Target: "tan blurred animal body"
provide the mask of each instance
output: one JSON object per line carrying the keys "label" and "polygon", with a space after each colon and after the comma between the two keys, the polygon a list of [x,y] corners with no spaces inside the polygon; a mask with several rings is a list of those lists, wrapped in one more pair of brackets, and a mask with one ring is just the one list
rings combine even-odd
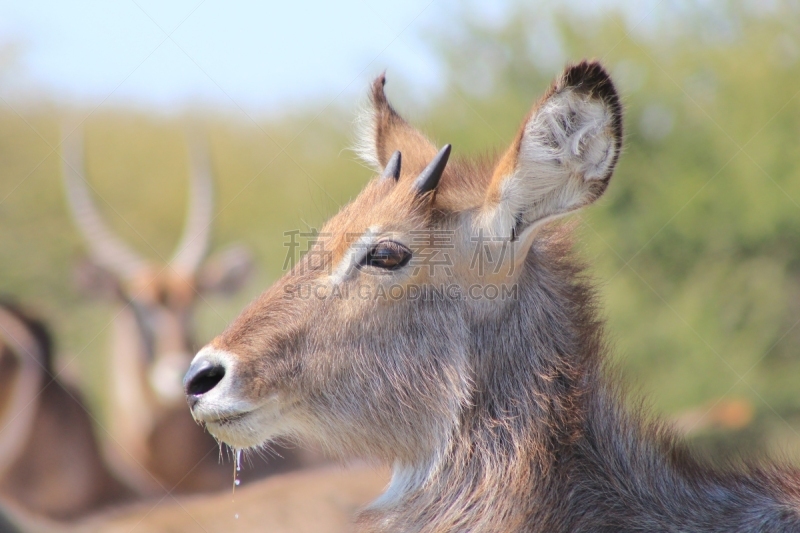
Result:
{"label": "tan blurred animal body", "polygon": [[213,494],[170,497],[165,500],[148,501],[97,514],[72,524],[65,524],[42,519],[13,506],[0,504],[0,533],[195,533],[199,531],[235,533],[267,532],[272,533],[346,533],[352,531],[355,511],[377,496],[385,487],[389,478],[389,471],[357,467],[345,471],[328,467],[324,469],[287,473],[243,485],[233,493],[228,490]]}
{"label": "tan blurred animal body", "polygon": [[130,492],[113,477],[102,460],[91,420],[77,390],[53,377],[51,340],[45,326],[16,307],[8,304],[0,306],[0,497],[14,501],[32,512],[59,519],[72,519],[104,506],[121,501],[130,496]]}

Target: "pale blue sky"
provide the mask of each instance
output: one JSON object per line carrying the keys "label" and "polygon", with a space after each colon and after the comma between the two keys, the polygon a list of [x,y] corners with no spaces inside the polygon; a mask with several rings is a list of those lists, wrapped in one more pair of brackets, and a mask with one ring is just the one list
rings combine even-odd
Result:
{"label": "pale blue sky", "polygon": [[[38,97],[93,106],[101,102],[170,110],[180,109],[187,105],[236,106],[252,112],[272,112],[303,101],[336,96],[343,100],[362,93],[367,81],[385,68],[421,92],[437,86],[439,67],[423,37],[428,32],[452,23],[453,13],[465,6],[456,0],[408,0],[389,2],[362,0],[273,2],[205,0],[82,0],[69,2],[52,0],[4,0],[0,2],[0,45],[6,46],[5,64],[0,73],[0,95],[10,100]],[[490,23],[502,20],[512,0],[480,1],[466,2]],[[554,2],[542,2],[544,10]],[[620,2],[605,0],[606,5]]]}

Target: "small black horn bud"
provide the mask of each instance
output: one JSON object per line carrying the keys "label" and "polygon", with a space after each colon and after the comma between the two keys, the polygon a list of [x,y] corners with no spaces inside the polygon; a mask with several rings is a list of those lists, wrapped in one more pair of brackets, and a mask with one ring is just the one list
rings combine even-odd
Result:
{"label": "small black horn bud", "polygon": [[387,164],[382,174],[382,178],[392,178],[396,181],[398,181],[400,176],[401,170],[401,151],[395,151],[392,155]]}
{"label": "small black horn bud", "polygon": [[448,160],[451,149],[451,145],[447,143],[439,152],[428,165],[420,174],[415,181],[413,186],[419,194],[424,194],[436,188],[442,176]]}

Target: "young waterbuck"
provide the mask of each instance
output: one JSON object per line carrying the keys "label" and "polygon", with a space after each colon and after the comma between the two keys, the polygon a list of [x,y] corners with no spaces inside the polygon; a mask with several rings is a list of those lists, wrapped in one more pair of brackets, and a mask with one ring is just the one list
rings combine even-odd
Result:
{"label": "young waterbuck", "polygon": [[[228,486],[231,481],[231,468],[220,463],[214,440],[199,427],[185,411],[181,378],[188,367],[195,347],[192,328],[192,313],[202,295],[214,292],[229,294],[239,290],[251,269],[250,253],[241,246],[234,246],[207,258],[213,216],[213,190],[211,166],[207,150],[197,138],[190,145],[191,186],[185,228],[174,255],[167,264],[160,265],[145,258],[119,238],[105,222],[94,202],[85,176],[83,140],[80,132],[74,132],[63,141],[65,191],[71,213],[88,246],[91,259],[79,272],[82,285],[91,291],[109,297],[118,304],[113,320],[113,346],[110,352],[108,390],[109,422],[103,435],[105,456],[117,475],[141,494],[157,494],[165,490],[194,491],[215,489]],[[284,458],[260,467],[260,475],[297,466],[296,457],[288,450]]]}
{"label": "young waterbuck", "polygon": [[508,150],[496,159],[474,161],[458,158],[448,165],[449,145],[441,150],[397,115],[383,94],[384,77],[377,78],[372,90],[372,107],[361,147],[362,157],[380,172],[357,198],[329,221],[305,257],[196,356],[183,382],[193,415],[215,435],[236,448],[256,447],[280,436],[319,442],[333,455],[362,457],[393,464],[393,478],[386,492],[357,517],[362,531],[578,532],[645,531],[800,531],[800,474],[771,467],[725,472],[698,464],[668,430],[626,412],[612,376],[605,369],[606,347],[592,289],[573,256],[567,228],[547,223],[596,201],[607,187],[622,146],[622,109],[608,73],[596,62],[585,62],[567,68],[530,112]]}

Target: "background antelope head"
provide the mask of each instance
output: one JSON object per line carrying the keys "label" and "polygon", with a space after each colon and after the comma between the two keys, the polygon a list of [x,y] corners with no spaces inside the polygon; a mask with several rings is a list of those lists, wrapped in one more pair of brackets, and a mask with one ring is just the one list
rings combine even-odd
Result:
{"label": "background antelope head", "polygon": [[[201,294],[213,291],[231,293],[240,288],[251,269],[251,255],[242,247],[232,247],[206,260],[211,230],[213,201],[211,169],[206,148],[197,140],[191,146],[191,171],[190,200],[183,234],[172,258],[165,264],[147,260],[117,237],[105,223],[93,200],[85,177],[84,154],[80,132],[65,137],[63,144],[65,189],[71,213],[88,246],[92,263],[81,271],[82,285],[113,297],[121,307],[115,316],[108,393],[111,405],[107,454],[119,473],[133,486],[144,493],[160,489],[157,482],[176,483],[182,479],[184,488],[208,488],[219,484],[216,467],[213,476],[199,467],[187,479],[183,479],[206,454],[213,443],[184,413],[181,377],[189,364],[194,348],[191,314]],[[205,462],[216,466],[217,456],[212,454]]]}
{"label": "background antelope head", "polygon": [[332,454],[378,458],[410,468],[433,467],[459,432],[470,432],[469,406],[481,403],[481,393],[514,376],[496,371],[489,356],[514,334],[537,340],[522,324],[542,333],[543,344],[556,326],[542,309],[547,301],[535,250],[549,242],[543,224],[593,202],[605,191],[621,148],[621,107],[609,77],[598,63],[583,63],[566,69],[528,115],[511,146],[501,157],[482,163],[458,159],[448,164],[450,145],[440,149],[396,114],[384,96],[382,76],[372,85],[372,107],[361,147],[362,157],[380,172],[355,200],[323,226],[319,239],[296,267],[268,290],[195,357],[184,383],[194,417],[225,442],[240,448],[256,446],[275,437],[289,436],[321,442]]}

